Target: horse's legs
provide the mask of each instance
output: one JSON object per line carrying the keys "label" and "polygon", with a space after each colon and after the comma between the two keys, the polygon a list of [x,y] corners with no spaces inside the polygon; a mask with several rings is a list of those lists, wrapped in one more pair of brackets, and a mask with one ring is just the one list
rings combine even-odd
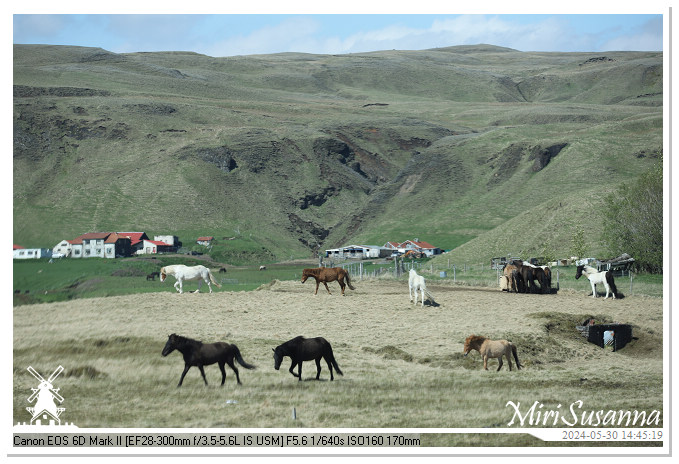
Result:
{"label": "horse's legs", "polygon": [[328,366],[328,368],[330,372],[331,378],[330,380],[332,381],[334,380],[332,363],[330,357],[328,356],[324,356],[324,360],[325,359]]}
{"label": "horse's legs", "polygon": [[319,380],[320,376],[321,368],[320,362],[320,358],[317,358],[315,361],[317,368],[317,373],[316,380]]}
{"label": "horse's legs", "polygon": [[203,366],[202,365],[198,365],[198,367],[204,380],[206,386],[207,384],[208,386],[208,382],[207,382]]}
{"label": "horse's legs", "polygon": [[221,385],[223,386],[225,382],[226,374],[225,370],[225,366],[223,362],[219,362],[219,367],[221,371],[222,375],[222,380]]}
{"label": "horse's legs", "polygon": [[196,290],[192,293],[199,293],[200,289],[202,285],[202,281],[200,280],[198,280],[198,286],[197,290]]}
{"label": "horse's legs", "polygon": [[424,294],[424,290],[425,289],[421,288],[421,304],[423,308],[424,304],[425,296]]}
{"label": "horse's legs", "polygon": [[604,299],[607,299],[609,296],[610,288],[609,284],[605,281],[604,280],[604,284],[606,291],[606,295]]}
{"label": "horse's legs", "polygon": [[[238,385],[239,384],[241,384],[241,382],[239,376],[239,372],[237,368],[234,364],[233,359],[227,359],[226,361],[227,363],[231,368],[234,372],[236,376]],[[222,385],[224,384],[224,380],[223,378]],[[225,373],[222,374],[225,376]]]}
{"label": "horse's legs", "polygon": [[592,282],[591,284],[593,296],[593,298],[596,298],[596,284]]}
{"label": "horse's legs", "polygon": [[302,375],[301,377],[302,371],[302,363],[304,363],[300,360],[298,364],[298,380],[301,381],[302,379]]}
{"label": "horse's legs", "polygon": [[324,285],[328,293],[328,294],[332,294],[331,293],[326,282],[324,281],[323,280],[323,285]]}
{"label": "horse's legs", "polygon": [[483,357],[483,364],[484,370],[488,370],[487,365],[488,358],[485,354]]}
{"label": "horse's legs", "polygon": [[346,286],[342,279],[338,279],[338,282],[341,288],[341,293],[344,297],[345,287]]}
{"label": "horse's legs", "polygon": [[316,289],[314,295],[317,295],[318,290],[319,286],[319,282],[320,283],[317,279],[316,282]]}
{"label": "horse's legs", "polygon": [[185,367],[181,375],[180,380],[177,386],[178,387],[180,387],[182,384],[185,376],[191,366],[189,364],[185,364]]}
{"label": "horse's legs", "polygon": [[510,372],[512,369],[511,353],[511,349],[510,352],[506,354],[507,359]]}
{"label": "horse's legs", "polygon": [[181,280],[177,280],[174,285],[175,289],[179,292],[177,293],[182,293],[181,282]]}
{"label": "horse's legs", "polygon": [[499,359],[499,365],[497,369],[497,371],[500,371],[503,365],[503,360],[501,355],[498,359]]}
{"label": "horse's legs", "polygon": [[[289,369],[289,371],[292,375],[296,377],[300,377],[300,381],[301,380],[301,376],[300,376],[293,371],[296,365],[296,362],[294,361],[292,361],[292,363]],[[300,363],[300,373],[301,371],[301,361]]]}
{"label": "horse's legs", "polygon": [[413,286],[409,285],[409,293],[410,301],[412,304],[413,300],[412,291],[412,287]]}

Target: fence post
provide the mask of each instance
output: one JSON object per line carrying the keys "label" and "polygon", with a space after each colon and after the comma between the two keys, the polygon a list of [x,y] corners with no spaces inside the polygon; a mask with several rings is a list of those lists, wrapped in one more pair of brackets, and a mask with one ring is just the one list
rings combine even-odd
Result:
{"label": "fence post", "polygon": [[454,284],[456,281],[456,267],[457,266],[453,265],[453,270]]}
{"label": "fence post", "polygon": [[630,295],[634,294],[633,293],[633,276],[631,270],[629,271],[630,283]]}

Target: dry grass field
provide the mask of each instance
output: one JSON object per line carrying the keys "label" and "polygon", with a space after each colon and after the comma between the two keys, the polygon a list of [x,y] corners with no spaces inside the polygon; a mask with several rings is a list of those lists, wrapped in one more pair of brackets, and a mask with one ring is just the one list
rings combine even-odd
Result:
{"label": "dry grass field", "polygon": [[[64,420],[83,427],[182,427],[233,428],[321,427],[326,428],[367,427],[411,428],[506,427],[513,415],[507,401],[529,405],[538,400],[548,410],[582,400],[583,410],[663,410],[663,299],[635,295],[617,300],[588,297],[584,291],[564,290],[554,295],[508,294],[495,289],[445,284],[430,286],[438,305],[411,305],[406,281],[374,279],[354,282],[356,289],[340,297],[338,283],[330,283],[331,296],[321,287],[314,297],[314,282],[275,281],[252,292],[222,292],[178,295],[168,286],[168,292],[76,300],[67,302],[14,307],[14,423],[31,419],[25,409],[35,379],[25,370],[29,365],[46,374],[62,364],[65,369],[56,382],[64,399]],[[207,388],[195,367],[189,371],[181,388],[176,388],[184,362],[176,351],[164,359],[160,353],[171,332],[212,343],[219,340],[237,344],[245,360],[257,366],[253,371],[240,368],[241,386],[227,366],[226,384],[221,388],[218,366],[206,366]],[[289,359],[275,372],[271,349],[296,335],[322,336],[330,341],[343,375],[330,382],[326,364],[322,364],[321,381],[316,381],[314,362],[305,362],[301,382],[288,373]],[[462,356],[463,339],[471,333],[513,340],[525,369],[495,372],[497,360],[489,361],[489,371],[483,371],[479,353]],[[600,322],[632,323],[635,340],[617,353],[588,343],[574,327],[590,315]],[[525,445],[538,444],[529,438],[493,435],[477,442],[472,438],[441,438],[437,445]]]}

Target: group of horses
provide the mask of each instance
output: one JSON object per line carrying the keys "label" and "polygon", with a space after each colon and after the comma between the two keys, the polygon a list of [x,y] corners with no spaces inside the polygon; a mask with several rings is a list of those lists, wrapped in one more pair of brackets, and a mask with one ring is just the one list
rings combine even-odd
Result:
{"label": "group of horses", "polygon": [[[180,387],[190,367],[197,366],[206,385],[204,366],[217,363],[222,374],[222,386],[226,378],[225,365],[229,365],[236,375],[237,384],[241,384],[238,370],[235,365],[234,360],[247,369],[255,369],[256,367],[244,361],[236,345],[220,342],[206,344],[177,334],[171,334],[167,341],[161,356],[166,356],[175,350],[181,351],[184,361],[184,368],[177,387]],[[321,359],[326,361],[330,374],[330,381],[334,380],[333,370],[340,375],[344,375],[336,362],[330,343],[322,337],[310,338],[298,336],[274,348],[274,369],[279,370],[284,357],[290,357],[292,362],[288,372],[302,381],[302,362],[314,360],[317,368],[316,379],[320,379]],[[536,266],[524,261],[514,260],[504,267],[503,274],[507,291],[521,293],[551,293],[551,270],[546,266]],[[498,372],[503,365],[503,357],[507,358],[509,370],[512,371],[512,356],[518,369],[522,367],[518,358],[516,346],[506,340],[492,340],[472,334],[465,340],[463,352],[466,357],[472,349],[478,351],[483,359],[483,367],[486,371],[488,358],[499,358]],[[195,292],[199,292],[202,282],[206,282],[212,294],[211,283],[220,287],[209,269],[201,265],[190,267],[182,265],[163,266],[158,274],[162,283],[170,274],[176,278],[175,288],[179,293],[183,293],[183,282],[189,280],[198,280],[198,288]],[[338,281],[343,296],[347,286],[354,291],[349,273],[344,268],[308,268],[303,270],[301,281],[303,284],[310,277],[316,280],[315,296],[318,292],[319,284],[323,283],[328,293],[331,294],[326,282]],[[611,271],[598,271],[591,266],[577,266],[575,279],[585,275],[592,285],[592,296],[596,298],[596,284],[604,284],[606,291],[605,300],[611,293],[614,300],[618,293]],[[422,307],[426,296],[434,301],[427,289],[424,278],[411,268],[409,275],[409,285],[410,301],[416,303],[420,292]],[[293,372],[297,366],[297,373]]]}
{"label": "group of horses", "polygon": [[[164,358],[176,349],[183,355],[184,367],[177,387],[181,387],[188,370],[194,365],[198,368],[206,386],[208,384],[203,366],[218,363],[222,376],[221,385],[224,385],[226,377],[225,365],[229,365],[236,375],[237,384],[242,384],[234,360],[247,369],[257,369],[254,365],[247,363],[243,358],[238,347],[234,344],[222,342],[206,343],[176,334],[170,334],[161,354]],[[334,380],[333,367],[337,374],[343,375],[334,356],[330,343],[322,337],[308,338],[297,336],[273,349],[274,369],[279,370],[284,357],[290,357],[292,362],[288,372],[302,381],[302,362],[314,360],[317,368],[316,380],[320,379],[321,366],[320,361],[324,358],[330,372],[330,381]],[[298,367],[297,373],[293,372],[295,367]]]}
{"label": "group of horses", "polygon": [[539,293],[544,294],[552,292],[551,285],[551,281],[552,277],[550,268],[546,266],[537,266],[525,261],[513,260],[506,265],[503,270],[503,283],[502,287],[509,292],[522,293]]}

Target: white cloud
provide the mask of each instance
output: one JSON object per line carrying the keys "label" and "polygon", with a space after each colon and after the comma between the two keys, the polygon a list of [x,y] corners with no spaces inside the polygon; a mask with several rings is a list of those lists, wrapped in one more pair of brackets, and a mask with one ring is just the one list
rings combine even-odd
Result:
{"label": "white cloud", "polygon": [[294,17],[283,21],[277,24],[260,28],[245,36],[232,36],[223,40],[217,40],[213,45],[207,46],[203,53],[213,56],[227,56],[272,53],[289,51],[310,52],[318,46],[318,40],[313,36],[319,29],[318,23],[310,17]]}

